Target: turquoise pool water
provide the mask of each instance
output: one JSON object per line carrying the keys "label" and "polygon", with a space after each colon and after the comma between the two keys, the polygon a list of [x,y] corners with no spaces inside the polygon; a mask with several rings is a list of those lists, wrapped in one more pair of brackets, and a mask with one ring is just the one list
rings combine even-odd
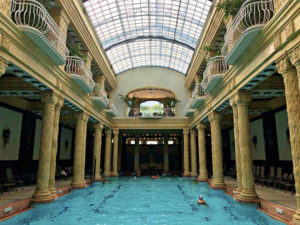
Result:
{"label": "turquoise pool water", "polygon": [[[142,177],[135,180],[131,177],[123,177],[119,178],[114,178],[104,184],[100,183],[94,183],[93,187],[89,187],[79,190],[75,190],[70,194],[63,197],[54,202],[46,204],[36,205],[34,209],[21,214],[1,223],[4,225],[98,225],[115,225],[157,224],[161,225],[165,224],[172,225],[178,224],[189,225],[199,224],[208,225],[223,225],[227,224],[234,225],[238,224],[249,225],[278,225],[283,223],[279,222],[256,210],[254,205],[238,203],[220,190],[214,190],[204,183],[198,183],[190,178],[173,178],[163,177],[159,180],[153,180],[149,177]],[[201,206],[197,205],[197,201],[200,194],[204,196],[208,206]]]}

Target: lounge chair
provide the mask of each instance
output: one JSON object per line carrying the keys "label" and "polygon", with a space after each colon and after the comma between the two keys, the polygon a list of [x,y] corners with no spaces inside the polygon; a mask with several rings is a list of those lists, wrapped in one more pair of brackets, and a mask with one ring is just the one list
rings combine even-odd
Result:
{"label": "lounge chair", "polygon": [[15,187],[18,188],[16,187],[21,187],[23,191],[23,180],[19,177],[14,177],[12,171],[12,169],[11,168],[7,168],[6,171],[7,177],[7,181],[10,183],[14,183]]}

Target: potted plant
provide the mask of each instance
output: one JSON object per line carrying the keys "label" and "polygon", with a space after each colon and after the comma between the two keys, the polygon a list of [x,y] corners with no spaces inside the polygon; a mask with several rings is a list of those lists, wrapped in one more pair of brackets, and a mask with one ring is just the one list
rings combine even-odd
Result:
{"label": "potted plant", "polygon": [[119,94],[120,97],[123,102],[127,104],[126,105],[130,108],[129,115],[130,117],[135,116],[139,116],[140,112],[139,114],[139,108],[138,108],[140,103],[140,99],[136,98],[135,95],[133,97],[129,97],[129,95],[124,95],[126,96]]}
{"label": "potted plant", "polygon": [[221,2],[216,4],[217,11],[218,10],[224,10],[224,17],[225,19],[231,16],[232,17],[234,18],[237,14],[242,5],[246,0],[225,0]]}
{"label": "potted plant", "polygon": [[180,100],[179,100],[174,97],[168,97],[164,99],[165,110],[165,114],[168,116],[175,116],[174,112],[173,112],[176,105],[176,103],[180,102]]}

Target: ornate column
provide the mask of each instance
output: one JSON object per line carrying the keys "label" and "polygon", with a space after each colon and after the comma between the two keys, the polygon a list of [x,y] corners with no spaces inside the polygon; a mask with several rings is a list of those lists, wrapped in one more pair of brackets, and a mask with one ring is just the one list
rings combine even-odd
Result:
{"label": "ornate column", "polygon": [[111,146],[112,148],[111,130],[109,127],[106,131],[106,135],[105,150],[105,157],[104,174],[102,174],[106,177],[112,176],[111,175]]}
{"label": "ornate column", "polygon": [[221,113],[217,112],[213,112],[209,115],[209,119],[211,127],[211,133],[212,153],[213,174],[213,179],[211,183],[211,187],[214,188],[221,189],[225,188],[224,178],[223,169],[223,165],[222,144],[221,123]]}
{"label": "ornate column", "polygon": [[82,111],[82,112],[76,115],[77,123],[76,125],[75,140],[74,160],[73,173],[72,187],[75,188],[82,188],[86,186],[85,179],[84,181],[85,155],[86,146],[87,124],[89,115],[86,112]]}
{"label": "ornate column", "polygon": [[203,123],[199,122],[197,125],[198,133],[198,143],[199,161],[199,176],[197,180],[203,182],[207,182],[208,180],[208,174],[206,164],[206,150],[205,141],[206,143],[205,136],[205,126]]}
{"label": "ornate column", "polygon": [[189,130],[188,128],[184,128],[183,130],[183,134],[184,140],[183,139],[184,145],[184,172],[183,176],[187,177],[188,175],[189,177],[189,145],[188,138]]}
{"label": "ornate column", "polygon": [[196,134],[195,130],[191,129],[190,132],[190,139],[191,155],[191,169],[190,176],[193,177],[197,177],[197,165],[196,148]]}
{"label": "ornate column", "polygon": [[140,135],[136,135],[135,138],[135,142],[134,157],[134,171],[136,172],[140,170],[139,159],[139,141]]}
{"label": "ornate column", "polygon": [[291,62],[292,65],[296,68],[297,72],[298,82],[299,92],[300,94],[300,81],[299,83],[300,79],[300,46],[297,47],[290,53],[289,58]]}
{"label": "ornate column", "polygon": [[234,141],[235,153],[236,169],[237,185],[236,194],[237,196],[241,193],[242,189],[242,181],[241,162],[240,154],[239,141],[239,135],[238,114],[237,107],[233,99],[231,99],[230,102],[233,112],[234,131]]}
{"label": "ornate column", "polygon": [[168,135],[165,135],[164,138],[164,169],[163,173],[168,173],[169,171],[169,156],[168,141]]}
{"label": "ornate column", "polygon": [[94,146],[93,157],[94,173],[94,177],[95,181],[101,181],[100,165],[101,163],[101,153],[102,139],[102,135],[103,125],[101,122],[97,122],[94,126],[95,131],[94,138]]}
{"label": "ornate column", "polygon": [[10,10],[11,4],[11,0],[1,0],[0,7],[0,12],[8,17],[10,17]]}
{"label": "ornate column", "polygon": [[60,96],[56,105],[55,106],[54,118],[53,127],[52,147],[51,154],[50,170],[49,185],[49,190],[51,195],[54,196],[57,194],[55,186],[55,182],[56,166],[57,151],[58,141],[59,126],[60,114],[61,107],[63,106],[64,102],[64,98],[61,96]]}
{"label": "ornate column", "polygon": [[242,191],[240,194],[239,199],[243,201],[250,201],[257,200],[258,197],[255,190],[255,183],[253,173],[253,164],[251,147],[250,132],[250,128],[248,108],[251,101],[251,96],[247,93],[243,92],[239,92],[235,95],[234,100],[237,108],[238,118],[238,122],[239,146],[241,166],[242,180]]}
{"label": "ornate column", "polygon": [[286,57],[277,62],[277,67],[278,71],[283,77],[285,88],[286,105],[287,109],[290,138],[291,149],[293,164],[293,170],[295,182],[296,197],[297,203],[297,210],[293,217],[293,223],[299,225],[300,223],[300,108],[299,104],[300,100],[299,87],[297,76],[297,71],[292,66],[288,58]]}
{"label": "ornate column", "polygon": [[51,158],[51,150],[52,144],[53,130],[54,112],[55,106],[58,100],[58,95],[55,93],[42,93],[41,100],[43,104],[43,115],[41,135],[40,148],[38,168],[37,177],[36,190],[33,196],[33,201],[47,201],[51,199],[49,189],[50,164]]}
{"label": "ornate column", "polygon": [[118,147],[119,143],[118,139],[119,133],[119,129],[113,129],[114,138],[113,151],[113,167],[112,176],[118,176]]}

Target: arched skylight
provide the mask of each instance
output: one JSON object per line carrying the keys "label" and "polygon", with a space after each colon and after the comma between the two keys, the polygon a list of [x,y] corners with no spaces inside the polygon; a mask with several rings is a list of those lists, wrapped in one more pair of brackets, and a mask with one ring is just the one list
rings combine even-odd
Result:
{"label": "arched skylight", "polygon": [[189,65],[209,10],[211,3],[209,0],[89,0],[84,2],[84,6],[88,14],[103,47],[104,48],[116,74],[118,74],[129,69],[144,66],[158,66],[173,69],[182,73],[186,74]]}

